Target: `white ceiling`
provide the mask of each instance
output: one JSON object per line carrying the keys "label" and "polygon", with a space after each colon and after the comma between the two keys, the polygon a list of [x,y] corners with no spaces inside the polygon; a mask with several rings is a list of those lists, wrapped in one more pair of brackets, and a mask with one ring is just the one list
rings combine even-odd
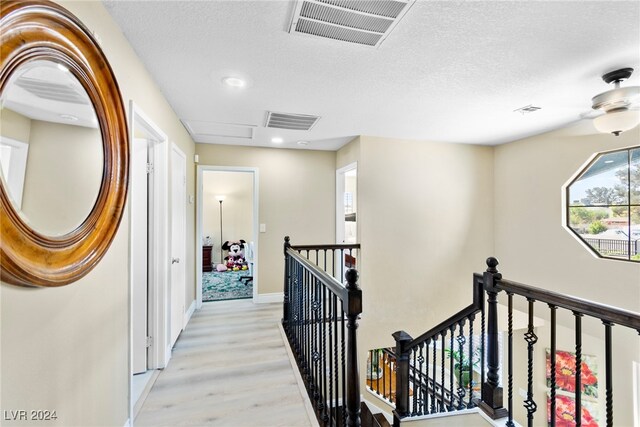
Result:
{"label": "white ceiling", "polygon": [[[437,1],[417,0],[384,42],[377,48],[288,33],[296,1],[106,1],[106,6],[184,124],[216,129],[226,124],[249,125],[253,138],[230,138],[194,135],[195,142],[268,146],[272,137],[284,137],[283,147],[300,148],[298,140],[310,141],[306,149],[336,150],[357,135],[479,144],[499,144],[561,127],[578,120],[590,110],[592,96],[609,89],[599,76],[614,69],[633,66],[637,71],[625,85],[640,85],[640,1]],[[266,110],[322,116],[310,131],[295,131],[264,128]],[[247,78],[249,85],[241,90],[224,87],[220,79],[229,75]],[[543,109],[523,115],[512,110],[531,104]]]}

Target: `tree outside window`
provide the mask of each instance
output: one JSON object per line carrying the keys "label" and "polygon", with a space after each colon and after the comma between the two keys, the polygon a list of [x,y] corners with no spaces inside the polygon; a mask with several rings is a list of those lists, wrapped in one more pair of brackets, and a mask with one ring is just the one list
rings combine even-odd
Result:
{"label": "tree outside window", "polygon": [[567,226],[600,257],[640,262],[640,146],[598,154],[590,164],[579,173],[578,177],[567,186],[567,209],[566,218]]}

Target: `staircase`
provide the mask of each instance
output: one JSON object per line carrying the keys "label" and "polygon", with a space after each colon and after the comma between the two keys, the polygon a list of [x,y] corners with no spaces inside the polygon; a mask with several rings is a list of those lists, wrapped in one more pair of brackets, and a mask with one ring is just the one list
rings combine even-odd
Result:
{"label": "staircase", "polygon": [[[383,375],[373,375],[373,363],[368,364],[367,389],[393,407],[393,426],[397,427],[411,420],[411,426],[442,425],[432,417],[460,414],[454,425],[463,425],[463,418],[471,420],[472,425],[482,418],[484,423],[514,427],[519,423],[531,426],[547,422],[544,406],[547,401],[547,392],[539,390],[540,378],[534,378],[534,372],[545,372],[534,356],[547,347],[547,377],[549,425],[553,427],[558,419],[565,425],[568,418],[576,426],[590,423],[589,405],[591,380],[583,375],[589,372],[589,358],[583,355],[583,345],[594,341],[583,334],[583,319],[594,319],[600,324],[603,338],[599,397],[603,396],[604,414],[600,415],[601,425],[614,426],[613,325],[621,336],[636,339],[640,329],[640,314],[503,279],[497,269],[498,259],[488,258],[486,272],[473,274],[471,304],[416,338],[403,331],[394,332],[395,347],[370,352],[370,360],[378,360]],[[288,236],[285,240],[285,281],[283,325],[321,426],[389,426],[382,413],[372,413],[360,397],[357,352],[357,327],[362,305],[362,293],[357,284],[356,270],[344,270],[345,251],[358,250],[359,245],[290,246]],[[516,303],[523,308],[525,321],[518,354],[514,334],[514,297],[521,299]],[[514,388],[523,396],[524,414],[515,419]],[[565,345],[567,324],[567,318],[571,319],[568,326],[573,336],[573,351],[559,350],[558,343]],[[515,383],[514,366],[521,372],[526,372],[524,382]],[[537,316],[544,316],[550,330],[542,330]],[[567,390],[571,390],[572,408],[565,408]],[[506,320],[504,345],[498,323]],[[506,319],[499,319],[499,305],[506,309]],[[347,283],[345,287],[333,277],[346,277]],[[565,378],[567,370],[571,373],[569,380]]]}

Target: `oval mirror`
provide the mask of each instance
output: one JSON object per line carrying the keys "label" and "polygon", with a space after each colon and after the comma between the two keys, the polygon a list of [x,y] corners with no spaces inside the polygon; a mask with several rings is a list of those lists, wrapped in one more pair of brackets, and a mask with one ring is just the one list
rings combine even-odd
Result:
{"label": "oval mirror", "polygon": [[23,64],[12,73],[0,99],[0,164],[3,182],[14,208],[32,229],[44,235],[55,237],[67,234],[79,227],[89,215],[95,204],[99,192],[103,169],[102,139],[95,111],[87,93],[78,80],[65,65],[48,60],[35,60]]}
{"label": "oval mirror", "polygon": [[129,147],[125,110],[115,76],[106,57],[91,34],[75,16],[61,6],[48,1],[3,0],[0,10],[0,169],[0,279],[5,283],[26,286],[62,286],[76,281],[91,271],[103,257],[114,238],[123,214],[128,182]]}

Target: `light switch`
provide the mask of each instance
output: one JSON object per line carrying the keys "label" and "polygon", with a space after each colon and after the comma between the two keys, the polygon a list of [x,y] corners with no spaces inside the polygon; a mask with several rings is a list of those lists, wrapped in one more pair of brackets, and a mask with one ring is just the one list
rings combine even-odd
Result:
{"label": "light switch", "polygon": [[265,233],[266,231],[266,224],[261,224],[260,223],[259,230],[261,233]]}

